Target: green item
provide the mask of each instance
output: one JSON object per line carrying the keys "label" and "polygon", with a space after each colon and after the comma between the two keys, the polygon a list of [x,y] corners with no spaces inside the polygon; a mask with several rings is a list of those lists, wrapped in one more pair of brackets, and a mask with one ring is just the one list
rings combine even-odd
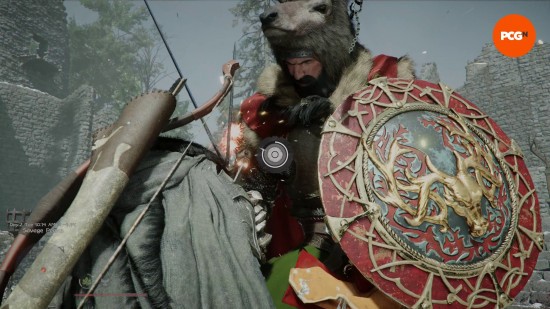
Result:
{"label": "green item", "polygon": [[289,252],[281,256],[270,259],[267,264],[263,266],[263,271],[266,278],[266,283],[276,308],[280,309],[287,308],[296,308],[282,302],[282,300],[289,286],[289,276],[291,268],[295,267],[299,256],[302,250],[304,250],[316,258],[322,261],[328,256],[327,252],[321,250],[310,245],[308,245]]}

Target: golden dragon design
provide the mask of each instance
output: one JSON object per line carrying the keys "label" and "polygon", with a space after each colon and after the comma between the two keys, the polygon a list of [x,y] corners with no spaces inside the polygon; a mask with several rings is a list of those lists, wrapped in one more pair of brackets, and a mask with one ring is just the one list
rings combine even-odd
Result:
{"label": "golden dragon design", "polygon": [[[425,163],[430,172],[422,176],[414,177],[408,168],[404,170],[408,183],[398,180],[394,174],[394,168],[397,157],[412,151],[402,147],[396,138],[391,144],[387,160],[384,163],[376,153],[376,143],[371,143],[371,147],[367,147],[365,139],[361,142],[368,153],[370,159],[386,179],[387,187],[387,195],[374,190],[375,194],[384,202],[402,209],[413,217],[404,219],[412,226],[418,226],[425,222],[429,222],[443,226],[440,232],[446,232],[450,228],[448,217],[448,207],[452,208],[457,215],[465,218],[471,235],[477,237],[484,235],[487,230],[488,222],[483,216],[481,210],[482,197],[485,197],[493,208],[497,207],[494,195],[497,189],[503,185],[502,175],[495,172],[492,155],[486,151],[472,136],[463,120],[456,118],[462,130],[444,121],[436,122],[446,129],[450,136],[457,136],[460,143],[469,154],[465,157],[453,149],[456,160],[457,175],[451,175],[438,168],[433,164],[428,155],[425,156]],[[418,196],[416,209],[408,203],[401,197],[400,191],[416,192]],[[439,207],[439,213],[435,215],[428,214],[428,206],[430,199]],[[444,191],[442,195],[435,190],[430,189],[433,184],[438,182],[443,185]],[[483,180],[487,180],[488,187]],[[445,130],[441,130],[443,135]]]}

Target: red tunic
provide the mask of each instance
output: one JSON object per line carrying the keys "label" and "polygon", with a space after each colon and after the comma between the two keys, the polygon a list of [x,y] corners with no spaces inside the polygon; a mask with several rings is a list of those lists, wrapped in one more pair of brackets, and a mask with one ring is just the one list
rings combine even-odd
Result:
{"label": "red tunic", "polygon": [[[305,238],[300,225],[296,219],[289,214],[291,202],[284,193],[276,200],[271,218],[268,222],[265,231],[273,235],[272,241],[268,247],[267,258],[279,256],[293,249],[301,244]],[[244,122],[263,139],[272,136],[284,137],[288,133],[290,128],[286,126],[283,109],[263,113],[259,112],[260,105],[268,98],[265,96],[257,93],[247,99],[241,104],[240,111]],[[367,80],[384,76],[391,78],[397,78],[397,58],[385,55],[379,55],[373,58],[373,65],[368,75]]]}
{"label": "red tunic", "polygon": [[288,128],[285,123],[285,116],[282,107],[278,110],[259,112],[260,106],[268,98],[263,95],[257,93],[243,101],[240,108],[241,115],[245,123],[262,138],[274,136],[282,137],[288,133]]}
{"label": "red tunic", "polygon": [[[257,93],[248,98],[241,104],[240,109],[244,122],[262,138],[274,136],[282,137],[288,133],[289,129],[285,124],[285,116],[282,109],[263,113],[259,113],[259,109],[261,105],[267,98],[265,95]],[[385,55],[379,55],[373,58],[373,65],[369,74],[367,80],[383,76],[390,78],[394,78],[397,77],[397,58]]]}

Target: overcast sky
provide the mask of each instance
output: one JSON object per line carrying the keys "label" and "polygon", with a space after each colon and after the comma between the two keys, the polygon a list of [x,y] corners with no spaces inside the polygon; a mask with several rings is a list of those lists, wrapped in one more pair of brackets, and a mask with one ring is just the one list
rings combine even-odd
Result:
{"label": "overcast sky", "polygon": [[[528,18],[533,24],[536,30],[537,40],[550,43],[550,1],[366,1],[360,16],[361,27],[360,42],[375,54],[382,53],[395,56],[409,55],[416,63],[418,74],[422,65],[427,62],[435,62],[438,67],[441,81],[455,88],[462,86],[465,79],[465,66],[479,54],[485,44],[491,42],[493,28],[499,19],[510,14],[519,14]],[[220,83],[221,66],[232,57],[233,43],[242,36],[242,27],[232,27],[234,18],[229,11],[239,1],[150,1],[151,7],[168,39],[169,44],[195,98],[199,104],[206,101],[218,90]],[[80,7],[77,1],[65,1],[68,15],[84,22],[94,18]],[[172,81],[171,77],[156,87],[167,90]],[[177,77],[176,71],[166,55],[167,68],[173,72],[172,77]],[[136,5],[143,5],[143,2],[136,1]]]}

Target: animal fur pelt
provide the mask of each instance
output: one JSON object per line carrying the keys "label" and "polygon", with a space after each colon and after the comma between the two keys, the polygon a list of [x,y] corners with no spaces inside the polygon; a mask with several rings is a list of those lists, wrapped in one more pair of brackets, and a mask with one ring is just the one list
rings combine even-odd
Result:
{"label": "animal fur pelt", "polygon": [[[281,107],[286,108],[299,105],[303,102],[294,89],[292,78],[290,77],[280,65],[276,64],[265,69],[259,77],[257,92],[274,100],[269,100],[268,103]],[[334,92],[330,95],[329,100],[334,110],[341,103],[350,95],[367,86],[368,82],[367,78],[372,66],[373,62],[371,54],[366,48],[359,47],[358,57],[353,61],[352,65],[344,69]],[[414,63],[405,56],[398,61],[398,78],[410,79],[414,78]],[[251,148],[255,148],[259,145],[260,139],[256,134],[245,125],[244,128],[244,137],[247,145]],[[309,101],[305,100],[306,104]]]}
{"label": "animal fur pelt", "polygon": [[[323,69],[330,82],[337,86],[328,98],[332,106],[329,112],[333,110],[348,96],[367,86],[367,78],[373,64],[370,52],[358,42],[350,54],[349,50],[355,37],[355,30],[348,13],[348,0],[297,0],[295,1],[279,1],[282,3],[266,10],[261,16],[263,32],[269,42],[278,64],[266,68],[259,78],[257,92],[269,98],[268,103],[288,108],[290,115],[299,113],[293,107],[311,102],[322,105],[322,107],[314,106],[309,109],[327,109],[325,102],[321,100],[302,100],[296,92],[293,81],[284,62],[282,55],[288,51],[303,50],[312,51],[323,65]],[[398,60],[398,78],[414,79],[414,65],[408,57],[404,56]],[[244,138],[246,147],[255,150],[261,139],[245,125]],[[314,119],[308,118],[304,124],[308,125],[323,118]],[[310,115],[325,114],[310,110],[306,110]],[[297,124],[291,117],[290,125]]]}
{"label": "animal fur pelt", "polygon": [[[346,96],[360,89],[366,85],[366,78],[372,66],[371,54],[358,42],[351,53],[349,51],[356,34],[347,9],[350,1],[342,0],[298,0],[296,1],[284,1],[279,5],[270,8],[263,13],[263,31],[270,44],[276,60],[282,71],[278,77],[289,76],[282,55],[290,50],[308,50],[314,52],[322,64],[323,68],[331,82],[338,86],[331,97],[331,101],[336,105],[340,104]],[[414,73],[413,63],[406,57],[402,57],[398,65],[398,78],[414,78]],[[259,81],[258,91],[265,94],[274,93],[272,89],[263,89]],[[266,16],[276,16],[266,21]],[[280,84],[289,85],[281,80]]]}
{"label": "animal fur pelt", "polygon": [[271,20],[264,21],[262,27],[264,33],[270,44],[277,62],[286,71],[283,61],[282,54],[290,50],[309,50],[314,52],[322,64],[331,82],[337,85],[345,69],[352,66],[359,55],[360,48],[355,49],[350,55],[349,50],[355,35],[355,31],[349,17],[347,7],[347,0],[303,0],[301,1],[284,1],[279,5],[274,6],[264,12],[264,16],[277,16]]}
{"label": "animal fur pelt", "polygon": [[[325,119],[350,95],[366,87],[373,64],[373,58],[368,50],[359,43],[350,51],[356,36],[355,30],[347,9],[351,1],[341,0],[296,0],[284,1],[266,10],[260,17],[264,34],[269,42],[277,63],[265,69],[259,78],[257,92],[267,98],[261,108],[279,108],[287,111],[288,118],[286,123],[291,126],[286,137],[294,150],[295,171],[291,179],[285,179],[287,192],[295,204],[314,204],[310,198],[319,198],[317,171],[317,159],[321,128]],[[326,97],[300,97],[296,91],[293,79],[290,75],[283,56],[289,52],[306,50],[314,53],[316,58],[322,63],[324,76],[333,87],[333,91]],[[247,148],[250,153],[255,153],[261,138],[242,121],[244,138],[243,148]],[[413,62],[405,56],[398,59],[397,68],[397,78],[414,79]]]}

